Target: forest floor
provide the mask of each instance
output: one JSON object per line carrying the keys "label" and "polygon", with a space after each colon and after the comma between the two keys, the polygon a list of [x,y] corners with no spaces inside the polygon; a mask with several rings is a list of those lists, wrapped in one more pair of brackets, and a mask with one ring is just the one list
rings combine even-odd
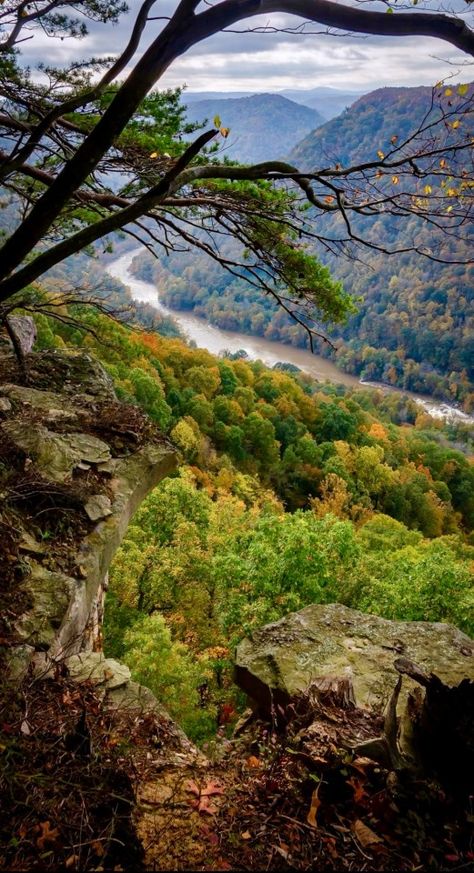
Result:
{"label": "forest floor", "polygon": [[380,729],[380,719],[362,711],[323,702],[316,712],[295,715],[279,730],[255,718],[233,739],[218,738],[209,757],[182,742],[167,720],[154,713],[136,713],[107,710],[97,689],[89,682],[75,684],[59,667],[55,675],[42,679],[25,678],[21,691],[0,713],[0,740],[4,763],[0,779],[0,869],[22,870],[286,870],[368,871],[465,870],[474,869],[472,797],[440,783],[437,779],[399,772],[344,749],[345,738],[355,729],[362,740]]}
{"label": "forest floor", "polygon": [[144,781],[138,793],[137,830],[145,852],[146,870],[258,870],[313,869],[333,871],[438,870],[466,870],[474,867],[473,820],[472,799],[442,785],[435,779],[408,773],[399,773],[368,758],[348,752],[343,746],[348,735],[356,731],[361,740],[380,731],[380,720],[360,710],[325,703],[314,713],[292,718],[283,730],[271,730],[269,725],[256,719],[233,741],[222,740],[215,748],[216,761],[168,768],[158,780]]}

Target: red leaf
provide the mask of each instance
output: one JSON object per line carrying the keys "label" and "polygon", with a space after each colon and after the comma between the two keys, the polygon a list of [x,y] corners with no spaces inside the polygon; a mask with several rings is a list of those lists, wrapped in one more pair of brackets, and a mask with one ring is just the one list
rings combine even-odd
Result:
{"label": "red leaf", "polygon": [[201,797],[209,797],[215,795],[224,795],[224,790],[218,783],[213,780],[211,780],[200,792]]}

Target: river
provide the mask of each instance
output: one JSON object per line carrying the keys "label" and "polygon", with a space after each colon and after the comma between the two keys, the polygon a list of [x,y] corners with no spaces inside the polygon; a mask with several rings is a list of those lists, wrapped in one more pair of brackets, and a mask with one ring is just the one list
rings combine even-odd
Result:
{"label": "river", "polygon": [[144,252],[139,248],[127,252],[111,262],[105,264],[105,270],[110,276],[119,280],[128,287],[135,301],[150,304],[158,311],[173,318],[185,335],[196,343],[197,347],[205,349],[216,355],[224,349],[233,353],[243,349],[251,360],[260,360],[270,367],[279,362],[291,363],[320,381],[328,381],[352,387],[360,387],[369,386],[386,392],[399,391],[415,400],[434,418],[456,420],[474,424],[474,416],[469,416],[454,406],[422,395],[374,382],[364,383],[352,375],[343,372],[332,362],[307,350],[291,346],[275,341],[221,329],[190,313],[168,309],[159,299],[159,289],[153,284],[137,278],[130,271],[131,263],[136,256]]}

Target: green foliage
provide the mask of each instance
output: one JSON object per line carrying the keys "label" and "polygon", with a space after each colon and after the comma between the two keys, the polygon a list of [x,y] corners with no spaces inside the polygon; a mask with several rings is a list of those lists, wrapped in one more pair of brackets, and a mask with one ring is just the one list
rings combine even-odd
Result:
{"label": "green foliage", "polygon": [[[474,550],[467,537],[473,526],[474,468],[466,454],[451,446],[441,427],[428,432],[407,423],[412,407],[402,398],[321,385],[298,373],[292,374],[239,360],[218,360],[203,350],[191,349],[180,340],[152,334],[134,334],[90,311],[86,319],[106,342],[87,334],[81,343],[102,358],[122,396],[139,403],[168,429],[187,464],[176,477],[165,480],[142,504],[129,527],[111,569],[105,628],[106,651],[133,664],[134,676],[150,686],[196,738],[211,733],[225,707],[236,707],[230,669],[232,644],[254,628],[314,602],[338,602],[393,618],[453,621],[468,632],[474,629],[472,610],[472,572]],[[46,347],[77,342],[73,329],[38,318],[41,345]]]}
{"label": "green foliage", "polygon": [[124,635],[124,656],[131,670],[134,679],[150,688],[157,698],[184,729],[192,739],[198,740],[208,735],[212,722],[212,712],[199,710],[197,688],[204,678],[202,672],[184,644],[172,641],[170,631],[161,615],[155,613],[141,617]]}

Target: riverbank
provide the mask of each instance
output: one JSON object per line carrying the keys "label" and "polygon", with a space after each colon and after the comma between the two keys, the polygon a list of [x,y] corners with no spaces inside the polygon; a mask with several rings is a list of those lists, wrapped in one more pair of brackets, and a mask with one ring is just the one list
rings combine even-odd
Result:
{"label": "riverbank", "polygon": [[423,408],[432,418],[474,425],[474,418],[456,407],[445,402],[377,382],[365,382],[350,374],[343,372],[332,362],[307,350],[291,346],[275,341],[231,331],[223,330],[188,312],[171,310],[160,301],[159,290],[154,284],[135,277],[130,269],[133,260],[143,250],[134,249],[105,264],[105,271],[129,287],[132,296],[135,301],[151,305],[162,314],[172,317],[186,336],[199,347],[217,355],[225,350],[233,354],[241,350],[245,351],[250,360],[260,360],[271,368],[277,363],[287,363],[292,364],[319,381],[327,381],[352,387],[369,387],[383,391],[400,393],[411,398]]}

